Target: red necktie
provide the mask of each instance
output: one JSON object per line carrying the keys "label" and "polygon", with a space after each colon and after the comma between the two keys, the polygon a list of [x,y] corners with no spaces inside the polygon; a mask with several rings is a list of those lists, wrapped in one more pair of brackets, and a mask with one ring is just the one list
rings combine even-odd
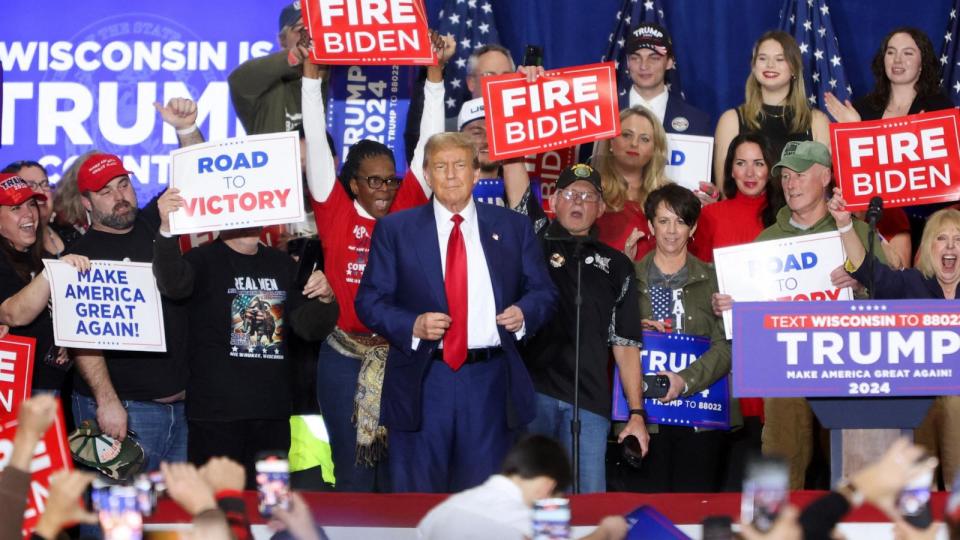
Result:
{"label": "red necktie", "polygon": [[449,308],[449,314],[452,320],[450,326],[446,331],[443,338],[443,360],[455,371],[459,369],[466,360],[467,352],[467,324],[468,302],[467,258],[465,244],[460,226],[464,218],[458,214],[454,214],[451,219],[454,224],[448,240],[446,257],[445,290]]}

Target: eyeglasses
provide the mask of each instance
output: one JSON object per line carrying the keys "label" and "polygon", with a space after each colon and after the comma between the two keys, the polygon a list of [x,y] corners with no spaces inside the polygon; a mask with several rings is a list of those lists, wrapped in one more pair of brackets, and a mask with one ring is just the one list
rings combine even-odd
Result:
{"label": "eyeglasses", "polygon": [[569,189],[565,189],[560,192],[560,194],[566,201],[578,201],[582,203],[595,203],[601,200],[601,195],[596,192],[581,192]]}
{"label": "eyeglasses", "polygon": [[379,189],[384,186],[388,189],[397,189],[402,181],[402,178],[398,176],[385,177],[375,176],[365,176],[355,175],[355,178],[366,182],[370,189]]}
{"label": "eyeglasses", "polygon": [[33,181],[25,181],[26,183],[32,190],[37,191],[37,190],[50,191],[51,187],[49,180],[44,180],[39,182]]}

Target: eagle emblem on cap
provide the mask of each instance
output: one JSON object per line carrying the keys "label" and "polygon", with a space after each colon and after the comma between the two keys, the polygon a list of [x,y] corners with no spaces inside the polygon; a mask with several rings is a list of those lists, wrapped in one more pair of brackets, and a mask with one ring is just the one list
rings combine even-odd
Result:
{"label": "eagle emblem on cap", "polygon": [[577,164],[572,167],[572,171],[574,175],[578,178],[589,178],[593,172],[593,168],[586,164]]}

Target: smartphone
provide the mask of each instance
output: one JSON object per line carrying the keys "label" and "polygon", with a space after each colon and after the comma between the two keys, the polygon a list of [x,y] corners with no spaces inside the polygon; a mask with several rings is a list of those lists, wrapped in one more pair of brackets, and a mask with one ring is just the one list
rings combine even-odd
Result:
{"label": "smartphone", "polygon": [[531,515],[532,519],[533,540],[554,540],[569,539],[571,531],[570,525],[571,513],[569,499],[561,498],[536,499]]}
{"label": "smartphone", "polygon": [[664,375],[654,375],[651,374],[643,376],[643,398],[660,398],[666,396],[670,387],[670,381],[668,377]]}
{"label": "smartphone", "polygon": [[741,517],[743,521],[749,522],[757,529],[763,533],[769,531],[780,513],[788,503],[789,489],[788,467],[785,461],[779,458],[766,456],[757,456],[748,461],[744,478],[741,505]]}
{"label": "smartphone", "polygon": [[290,243],[302,239],[303,243],[299,246],[298,255],[298,266],[296,283],[298,288],[302,289],[306,284],[311,274],[316,270],[323,268],[323,256],[320,241],[315,238],[305,238],[291,240]]}
{"label": "smartphone", "polygon": [[264,517],[271,517],[274,509],[278,507],[288,511],[290,504],[290,478],[288,460],[276,457],[271,457],[257,461],[255,465],[258,496],[258,507],[260,514]]}
{"label": "smartphone", "polygon": [[931,485],[933,481],[933,471],[927,471],[911,480],[897,497],[897,509],[904,521],[919,529],[927,529],[932,522],[932,514],[930,506],[931,492]]}
{"label": "smartphone", "polygon": [[543,51],[540,46],[532,45],[527,45],[525,51],[523,62],[521,65],[528,66],[543,66]]}
{"label": "smartphone", "polygon": [[143,517],[137,501],[137,488],[133,486],[111,485],[113,486],[95,486],[91,493],[94,508],[97,512],[104,540],[143,540]]}
{"label": "smartphone", "polygon": [[137,506],[142,515],[148,517],[152,515],[157,505],[158,498],[166,492],[165,481],[161,472],[157,471],[138,475],[133,482],[133,486],[136,490],[136,496]]}

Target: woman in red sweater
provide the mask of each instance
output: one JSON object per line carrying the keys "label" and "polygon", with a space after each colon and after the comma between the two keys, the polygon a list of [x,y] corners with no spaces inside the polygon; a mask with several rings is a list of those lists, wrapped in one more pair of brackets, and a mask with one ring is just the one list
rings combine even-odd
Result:
{"label": "woman in red sweater", "polygon": [[[689,248],[690,252],[703,261],[712,262],[714,248],[752,242],[763,229],[775,222],[777,212],[785,203],[780,182],[770,177],[770,169],[776,161],[764,136],[756,132],[746,132],[738,135],[731,141],[724,164],[722,184],[725,200],[707,205],[703,208],[696,233]],[[760,438],[763,422],[763,400],[758,398],[741,398],[740,403],[744,421],[743,429],[730,433],[728,468],[725,489],[738,490],[748,455],[760,452]]]}
{"label": "woman in red sweater", "polygon": [[775,222],[777,212],[785,203],[780,183],[770,178],[770,169],[776,161],[763,135],[755,132],[746,132],[738,135],[731,141],[724,164],[723,190],[725,199],[707,206],[703,209],[696,234],[690,247],[690,252],[705,262],[713,262],[713,249],[752,242],[763,229]]}
{"label": "woman in red sweater", "polygon": [[641,106],[636,106],[622,110],[620,114],[621,134],[614,138],[598,141],[591,162],[601,176],[606,212],[596,220],[600,241],[625,253],[633,260],[639,260],[655,247],[643,209],[648,193],[671,182],[665,175],[667,157],[666,134],[659,120],[652,111]]}

